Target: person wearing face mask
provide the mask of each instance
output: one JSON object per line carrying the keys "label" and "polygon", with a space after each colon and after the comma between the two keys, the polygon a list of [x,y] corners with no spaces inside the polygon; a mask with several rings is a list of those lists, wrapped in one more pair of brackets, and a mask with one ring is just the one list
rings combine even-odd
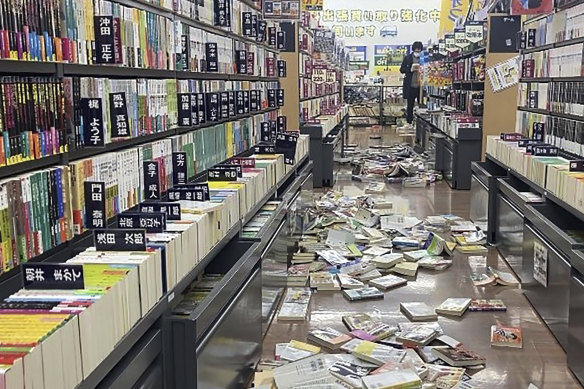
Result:
{"label": "person wearing face mask", "polygon": [[417,41],[412,44],[411,53],[404,57],[402,64],[400,68],[400,72],[405,75],[403,82],[403,98],[407,101],[406,118],[409,127],[411,127],[413,120],[413,114],[414,104],[417,99],[419,103],[420,85],[420,55],[423,49],[423,45],[422,42]]}

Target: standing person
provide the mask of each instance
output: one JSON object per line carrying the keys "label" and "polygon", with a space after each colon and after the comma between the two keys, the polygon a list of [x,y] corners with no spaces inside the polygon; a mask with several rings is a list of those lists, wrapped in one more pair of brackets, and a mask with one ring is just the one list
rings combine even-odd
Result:
{"label": "standing person", "polygon": [[415,102],[417,99],[419,104],[420,84],[420,79],[419,75],[420,65],[420,55],[423,49],[423,45],[421,41],[417,41],[412,44],[411,53],[404,57],[402,64],[400,68],[400,72],[405,75],[403,82],[403,96],[407,103],[406,120],[410,128],[413,121],[413,111]]}

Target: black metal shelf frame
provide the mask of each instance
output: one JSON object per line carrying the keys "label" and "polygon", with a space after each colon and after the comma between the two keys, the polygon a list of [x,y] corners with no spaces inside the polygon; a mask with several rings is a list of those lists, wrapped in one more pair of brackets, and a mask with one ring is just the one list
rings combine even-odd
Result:
{"label": "black metal shelf frame", "polygon": [[578,115],[568,114],[556,112],[540,109],[531,108],[523,107],[518,107],[518,110],[528,112],[545,115],[562,118],[577,121],[584,121],[584,117]]}
{"label": "black metal shelf frame", "polygon": [[554,48],[558,48],[577,44],[584,43],[584,37],[580,37],[578,38],[570,39],[559,42],[551,43],[535,47],[524,49],[521,50],[521,54],[527,54],[542,51],[548,50]]}

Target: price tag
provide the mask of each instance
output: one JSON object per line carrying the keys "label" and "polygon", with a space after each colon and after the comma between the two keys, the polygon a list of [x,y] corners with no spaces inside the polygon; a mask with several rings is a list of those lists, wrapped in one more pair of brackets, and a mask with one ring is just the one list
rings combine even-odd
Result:
{"label": "price tag", "polygon": [[318,85],[322,84],[326,82],[327,72],[328,71],[324,68],[318,67],[314,67],[312,71],[312,82]]}
{"label": "price tag", "polygon": [[106,227],[106,216],[105,195],[106,195],[104,182],[98,182],[84,181],[84,193],[86,217],[85,217],[87,229],[103,228]]}
{"label": "price tag", "polygon": [[85,289],[84,278],[83,265],[76,264],[30,263],[21,264],[22,281],[24,289],[35,290],[66,289],[66,290],[77,289]]}
{"label": "price tag", "polygon": [[94,230],[94,245],[98,251],[146,251],[146,234],[145,230],[133,229],[105,229],[101,230]]}
{"label": "price tag", "polygon": [[333,84],[336,82],[336,78],[337,74],[335,70],[327,70],[326,81],[327,84]]}
{"label": "price tag", "polygon": [[164,232],[166,229],[166,214],[161,212],[159,213],[150,213],[129,212],[118,215],[117,226],[120,229],[145,229],[149,233],[155,233]]}
{"label": "price tag", "polygon": [[166,213],[166,220],[181,220],[181,209],[180,204],[171,202],[146,202],[140,204],[139,208],[142,213]]}
{"label": "price tag", "polygon": [[477,43],[484,40],[484,21],[468,21],[465,25],[465,34],[466,40],[472,43]]}

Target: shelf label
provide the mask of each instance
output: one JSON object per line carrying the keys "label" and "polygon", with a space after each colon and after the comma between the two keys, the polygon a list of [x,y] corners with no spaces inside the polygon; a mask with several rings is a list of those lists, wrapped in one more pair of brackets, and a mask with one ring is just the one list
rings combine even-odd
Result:
{"label": "shelf label", "polygon": [[244,113],[244,95],[243,91],[239,90],[237,91],[236,92],[236,111],[237,115],[243,115]]}
{"label": "shelf label", "polygon": [[221,27],[231,27],[231,1],[227,0],[214,0],[214,25]]}
{"label": "shelf label", "polygon": [[261,140],[265,142],[269,142],[272,141],[271,136],[270,127],[270,123],[267,121],[265,121],[260,123],[260,132]]}
{"label": "shelf label", "polygon": [[268,107],[271,108],[276,108],[277,106],[276,93],[276,89],[268,89]]}
{"label": "shelf label", "polygon": [[143,229],[104,229],[102,230],[94,230],[94,244],[97,251],[146,251],[146,231]]}
{"label": "shelf label", "polygon": [[220,95],[220,103],[219,107],[220,115],[221,119],[228,119],[229,117],[229,96],[228,92],[221,92]]}
{"label": "shelf label", "polygon": [[256,14],[252,14],[251,25],[251,34],[250,36],[254,38],[257,38],[257,31],[258,21],[258,17]]}
{"label": "shelf label", "polygon": [[180,57],[177,60],[177,70],[185,70],[189,69],[190,37],[189,35],[183,34],[180,41],[181,45]]}
{"label": "shelf label", "polygon": [[187,180],[187,162],[186,160],[187,156],[187,152],[172,152],[172,163],[173,171],[172,175],[173,179],[173,185],[177,185],[186,184]]}
{"label": "shelf label", "polygon": [[68,289],[66,290],[77,289],[85,289],[84,278],[83,265],[77,264],[64,264],[42,263],[23,263],[21,266],[22,282],[24,289],[35,290]]}
{"label": "shelf label", "polygon": [[242,166],[238,164],[230,163],[226,163],[224,164],[219,164],[214,166],[214,168],[222,170],[231,171],[235,169],[238,178],[241,178],[243,174]]}
{"label": "shelf label", "polygon": [[238,175],[237,169],[234,165],[231,169],[226,169],[217,167],[209,168],[208,171],[208,181],[237,181]]}
{"label": "shelf label", "polygon": [[125,92],[109,93],[110,115],[110,122],[112,126],[112,138],[124,138],[130,136],[129,131],[129,127],[128,112],[126,102],[126,97]]}
{"label": "shelf label", "polygon": [[285,103],[285,94],[284,89],[280,89],[282,88],[276,90],[276,102],[278,107],[283,107]]}
{"label": "shelf label", "polygon": [[198,119],[198,124],[202,124],[206,123],[205,112],[206,114],[206,104],[205,94],[203,93],[197,93],[197,99]]}
{"label": "shelf label", "polygon": [[319,65],[315,65],[313,69],[312,70],[312,82],[317,85],[320,85],[325,83],[326,82],[327,72],[326,68],[323,67]]}
{"label": "shelf label", "polygon": [[105,195],[106,195],[104,182],[98,182],[84,181],[84,191],[86,219],[86,228],[89,229],[102,228],[106,227],[106,214]]}
{"label": "shelf label", "polygon": [[140,204],[139,208],[141,213],[159,213],[161,212],[166,214],[166,220],[181,220],[181,208],[179,203],[167,202],[146,202]]}
{"label": "shelf label", "polygon": [[191,94],[187,93],[178,93],[178,122],[180,126],[191,126],[192,113],[192,109]]}
{"label": "shelf label", "polygon": [[445,47],[447,52],[453,52],[457,51],[457,48],[455,44],[455,38],[454,34],[445,34]]}
{"label": "shelf label", "polygon": [[534,146],[533,149],[533,155],[536,156],[557,156],[559,153],[559,148],[555,146],[547,145],[544,145],[540,146]]}
{"label": "shelf label", "polygon": [[465,24],[465,34],[466,40],[472,43],[477,43],[484,40],[484,21],[467,21]]}
{"label": "shelf label", "polygon": [[247,51],[245,50],[235,50],[237,74],[247,74]]}
{"label": "shelf label", "polygon": [[204,201],[206,201],[210,200],[210,192],[208,183],[190,183],[192,184],[178,185],[172,188],[173,189],[187,189],[199,191],[203,191],[204,197]]}
{"label": "shelf label", "polygon": [[547,288],[548,259],[548,251],[546,247],[542,244],[536,240],[534,243],[534,266],[533,270],[534,278],[537,281],[542,285]]}
{"label": "shelf label", "polygon": [[285,78],[287,73],[286,61],[284,60],[277,60],[278,77],[281,78]]}
{"label": "shelf label", "polygon": [[143,161],[143,170],[144,180],[145,198],[148,200],[160,200],[161,196],[160,191],[159,165],[158,161]]}
{"label": "shelf label", "polygon": [[584,160],[573,160],[575,161],[570,161],[569,168],[570,171],[581,172],[583,172],[584,170]]}
{"label": "shelf label", "polygon": [[205,94],[206,98],[206,122],[215,122],[219,120],[219,93],[214,92],[210,92]]}
{"label": "shelf label", "polygon": [[277,49],[282,50],[285,48],[286,42],[286,32],[281,30],[277,32]]}
{"label": "shelf label", "polygon": [[252,31],[251,33],[252,25],[252,13],[250,12],[242,12],[242,29],[243,35],[247,37],[251,37]]}
{"label": "shelf label", "polygon": [[545,123],[539,122],[537,122],[533,123],[532,139],[537,140],[535,141],[543,142],[545,138]]}
{"label": "shelf label", "polygon": [[501,139],[504,141],[518,141],[522,139],[524,139],[523,135],[518,133],[501,133],[500,135],[500,139]]}
{"label": "shelf label", "polygon": [[336,81],[337,72],[334,70],[327,70],[326,77],[326,83],[329,84],[334,84]]}
{"label": "shelf label", "polygon": [[206,42],[205,47],[206,71],[211,72],[218,72],[218,50],[217,43],[211,42]]}
{"label": "shelf label", "polygon": [[266,38],[266,36],[267,22],[264,20],[260,20],[259,22],[258,20],[257,31],[257,35],[256,40],[259,42],[264,42]]}
{"label": "shelf label", "polygon": [[94,28],[96,52],[96,63],[101,64],[111,64],[115,63],[114,21],[113,16],[94,16]]}
{"label": "shelf label", "polygon": [[254,112],[255,111],[259,110],[258,101],[258,100],[257,96],[259,91],[255,90],[251,90],[250,93],[250,111]]}
{"label": "shelf label", "polygon": [[197,94],[196,93],[192,93],[190,94],[191,114],[191,125],[196,126],[194,125],[198,125],[199,121],[199,111]]}
{"label": "shelf label", "polygon": [[195,201],[205,201],[205,194],[204,190],[200,189],[194,189],[187,187],[174,187],[168,190],[168,199],[171,201],[178,201],[182,200]]}
{"label": "shelf label", "polygon": [[229,93],[228,91],[228,96],[229,100],[228,105],[228,109],[229,117],[233,117],[237,115],[236,107],[235,92],[231,91]]}
{"label": "shelf label", "polygon": [[295,160],[296,148],[298,139],[298,135],[294,134],[287,133],[285,134],[277,134],[276,139],[275,145],[276,149],[276,153],[280,154],[284,154],[284,158],[285,164],[293,165]]}
{"label": "shelf label", "polygon": [[276,152],[276,147],[272,144],[262,144],[254,146],[254,153],[257,154],[275,154]]}
{"label": "shelf label", "polygon": [[446,47],[445,40],[440,38],[438,46],[439,48],[438,50],[439,54],[444,56],[448,54],[448,50],[447,52]]}
{"label": "shelf label", "polygon": [[277,42],[277,31],[276,27],[268,27],[268,45],[274,47],[276,46]]}
{"label": "shelf label", "polygon": [[255,164],[256,162],[255,158],[238,157],[234,157],[230,159],[230,163],[237,165],[241,165],[244,168],[255,168]]}
{"label": "shelf label", "polygon": [[247,74],[252,75],[254,75],[255,55],[255,53],[253,52],[248,52],[247,55]]}
{"label": "shelf label", "polygon": [[105,147],[105,139],[103,117],[103,107],[101,98],[81,98],[80,101],[81,109],[83,120],[83,143],[85,147]]}
{"label": "shelf label", "polygon": [[159,213],[151,213],[129,212],[118,215],[117,220],[117,227],[120,229],[145,229],[149,233],[158,233],[166,231],[166,214],[161,212]]}
{"label": "shelf label", "polygon": [[249,90],[245,90],[244,92],[243,90],[244,104],[244,114],[245,114],[249,113],[250,109],[250,95]]}
{"label": "shelf label", "polygon": [[287,131],[287,117],[285,116],[278,116],[276,121],[277,127],[277,133],[283,133]]}
{"label": "shelf label", "polygon": [[455,39],[455,43],[456,47],[463,49],[469,46],[470,42],[466,40],[466,34],[464,26],[463,28],[455,28],[454,31]]}

